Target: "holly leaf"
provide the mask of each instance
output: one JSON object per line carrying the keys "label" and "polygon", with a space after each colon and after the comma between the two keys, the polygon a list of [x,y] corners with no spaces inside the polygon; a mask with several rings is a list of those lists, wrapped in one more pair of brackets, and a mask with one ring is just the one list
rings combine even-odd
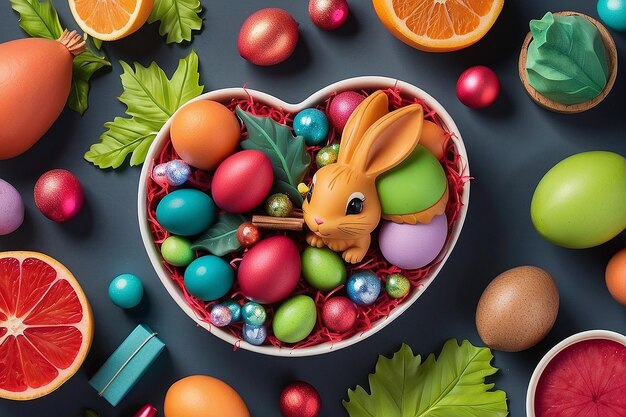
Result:
{"label": "holly leaf", "polygon": [[237,230],[241,224],[249,220],[245,217],[241,215],[227,213],[218,215],[218,220],[192,244],[192,250],[205,250],[216,256],[222,256],[240,249],[241,245],[236,236]]}
{"label": "holly leaf", "polygon": [[288,127],[277,122],[268,117],[258,117],[244,111],[238,107],[236,113],[245,125],[248,133],[248,138],[240,143],[243,149],[255,149],[261,151],[267,155],[272,163],[274,174],[273,193],[286,193],[294,204],[301,206],[303,200],[297,186],[304,178],[311,162],[311,157],[306,151],[304,138],[300,136],[294,137],[291,131]]}
{"label": "holly leaf", "polygon": [[390,359],[380,355],[374,373],[369,375],[370,395],[360,386],[348,391],[349,401],[343,401],[344,408],[348,411],[350,417],[443,417],[447,416],[464,417],[505,417],[508,413],[505,391],[491,391],[495,384],[485,384],[485,378],[496,373],[498,369],[490,365],[493,355],[489,349],[476,347],[466,340],[459,346],[455,338],[446,342],[437,360],[432,353],[422,364],[420,355],[415,356],[409,346],[403,344],[399,351]]}
{"label": "holly leaf", "polygon": [[148,23],[153,23],[160,20],[159,33],[162,37],[166,35],[166,43],[180,43],[183,41],[191,41],[192,34],[192,30],[200,30],[203,23],[199,15],[202,9],[202,6],[199,0],[155,0],[152,11],[148,19]]}
{"label": "holly leaf", "polygon": [[100,136],[100,142],[91,146],[84,156],[86,160],[101,168],[118,168],[131,153],[130,166],[141,165],[145,160],[149,147],[164,124],[182,104],[202,93],[203,86],[199,85],[198,56],[193,50],[188,56],[180,60],[178,67],[170,80],[163,71],[154,61],[147,69],[136,63],[134,71],[126,62],[120,62],[124,70],[121,79],[124,91],[119,98],[127,107],[128,118],[117,117],[111,122],[104,123],[107,130]]}
{"label": "holly leaf", "polygon": [[82,116],[88,107],[88,98],[90,89],[90,85],[89,81],[95,72],[104,67],[111,67],[111,63],[103,56],[99,56],[90,50],[87,50],[74,58],[73,65],[73,73],[71,86],[67,104],[69,108],[77,112]]}

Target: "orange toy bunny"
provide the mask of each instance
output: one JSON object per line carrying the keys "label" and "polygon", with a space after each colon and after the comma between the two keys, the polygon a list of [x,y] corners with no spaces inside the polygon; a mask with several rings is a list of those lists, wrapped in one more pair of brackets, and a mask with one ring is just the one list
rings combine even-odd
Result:
{"label": "orange toy bunny", "polygon": [[384,92],[376,91],[363,101],[355,110],[347,122],[341,139],[339,156],[337,162],[319,169],[314,176],[303,206],[304,219],[310,231],[306,240],[311,246],[318,247],[327,246],[334,251],[341,252],[345,261],[351,263],[361,262],[367,252],[371,241],[371,234],[377,226],[381,218],[381,206],[376,187],[376,178],[381,174],[395,167],[410,155],[419,142],[423,123],[423,108],[418,104],[410,105],[388,113],[388,98]]}

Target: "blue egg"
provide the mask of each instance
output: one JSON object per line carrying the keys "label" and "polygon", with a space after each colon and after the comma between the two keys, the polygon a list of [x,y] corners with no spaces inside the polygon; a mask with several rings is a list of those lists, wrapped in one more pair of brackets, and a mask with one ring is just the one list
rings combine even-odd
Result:
{"label": "blue egg", "polygon": [[187,267],[184,273],[184,283],[188,292],[199,299],[205,301],[213,301],[223,296],[229,291],[233,284],[234,278],[234,273],[233,269],[228,262],[219,257],[211,255],[207,255],[196,259]]}
{"label": "blue egg", "polygon": [[140,303],[143,297],[143,286],[141,281],[137,276],[130,274],[122,274],[113,279],[110,284],[108,290],[108,294],[111,301],[117,306],[121,308],[127,309],[135,307]]}
{"label": "blue egg", "polygon": [[156,212],[156,217],[159,224],[172,234],[184,236],[190,236],[198,234],[207,229],[214,222],[216,215],[216,207],[212,199],[206,194],[198,190],[192,189],[180,189],[167,194],[158,204]]}
{"label": "blue egg", "polygon": [[304,137],[306,144],[310,146],[321,144],[327,137],[329,130],[329,123],[325,114],[319,110],[311,108],[300,111],[294,118],[293,123],[294,132],[298,135]]}
{"label": "blue egg", "polygon": [[263,306],[255,302],[248,302],[243,305],[241,310],[241,314],[243,319],[246,324],[258,326],[263,324],[267,318],[266,312]]}
{"label": "blue egg", "polygon": [[245,341],[253,345],[261,345],[265,340],[267,335],[267,331],[264,325],[256,325],[244,324],[243,331],[243,337]]}
{"label": "blue egg", "polygon": [[235,322],[241,320],[241,309],[242,309],[240,305],[237,301],[233,299],[225,300],[222,304],[227,307],[228,307],[231,312],[231,322]]}
{"label": "blue egg", "polygon": [[597,4],[597,11],[602,21],[608,26],[619,31],[626,31],[626,0],[599,0]]}
{"label": "blue egg", "polygon": [[381,291],[381,282],[375,273],[368,271],[360,271],[353,274],[347,281],[346,286],[348,297],[355,303],[362,306],[367,306],[373,304],[377,299]]}

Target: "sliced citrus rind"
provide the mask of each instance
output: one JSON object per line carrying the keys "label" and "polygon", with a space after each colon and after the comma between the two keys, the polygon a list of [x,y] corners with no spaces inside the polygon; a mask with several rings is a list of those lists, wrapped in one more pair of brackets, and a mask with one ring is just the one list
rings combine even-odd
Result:
{"label": "sliced citrus rind", "polygon": [[69,270],[57,261],[43,254],[32,252],[1,252],[0,257],[0,398],[16,400],[28,400],[46,395],[58,388],[77,371],[83,362],[90,348],[93,335],[93,320],[90,306],[80,286]]}
{"label": "sliced citrus rind", "polygon": [[70,9],[77,23],[83,31],[95,38],[105,41],[111,41],[123,38],[135,32],[147,21],[154,4],[154,0],[69,0]]}

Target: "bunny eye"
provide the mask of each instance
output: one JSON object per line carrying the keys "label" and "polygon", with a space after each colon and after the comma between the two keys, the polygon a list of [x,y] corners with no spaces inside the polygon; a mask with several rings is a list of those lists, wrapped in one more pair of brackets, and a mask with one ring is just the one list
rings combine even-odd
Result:
{"label": "bunny eye", "polygon": [[364,206],[365,198],[363,194],[359,192],[354,192],[356,193],[352,193],[348,200],[346,208],[346,215],[350,215],[359,214],[363,211]]}
{"label": "bunny eye", "polygon": [[314,188],[315,182],[315,175],[312,180],[311,185],[308,192],[307,191],[306,199],[309,204],[311,201],[312,196]]}

